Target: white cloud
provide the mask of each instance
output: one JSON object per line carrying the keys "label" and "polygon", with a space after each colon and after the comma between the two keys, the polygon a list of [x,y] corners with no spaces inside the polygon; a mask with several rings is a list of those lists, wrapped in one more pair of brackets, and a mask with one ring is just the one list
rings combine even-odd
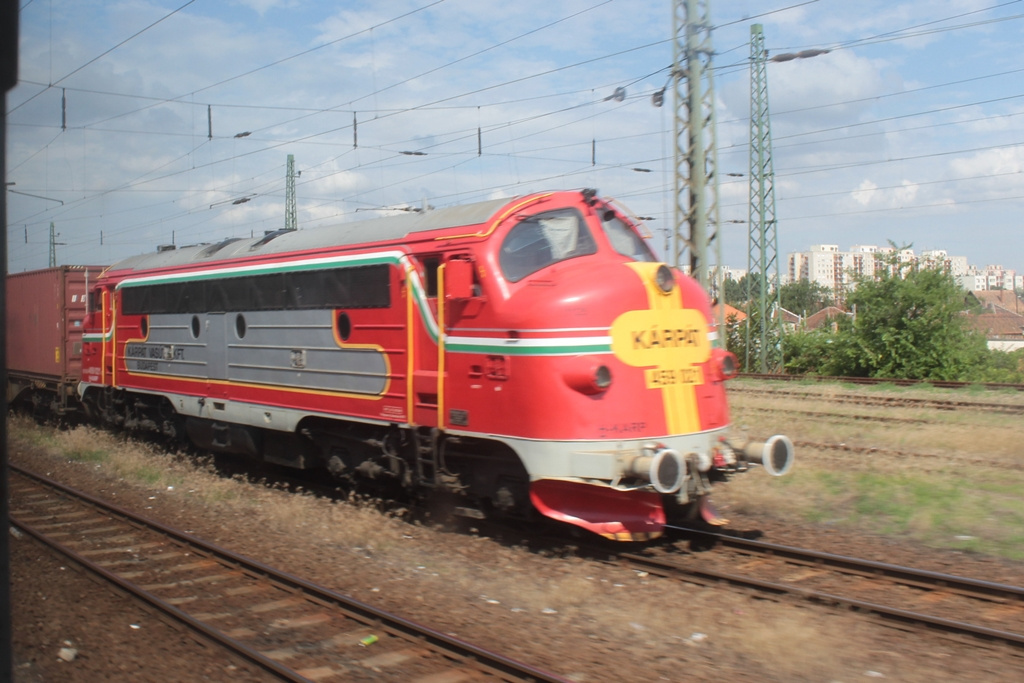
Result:
{"label": "white cloud", "polygon": [[877,188],[877,184],[869,180],[863,180],[856,191],[852,193],[853,200],[864,207],[870,204]]}

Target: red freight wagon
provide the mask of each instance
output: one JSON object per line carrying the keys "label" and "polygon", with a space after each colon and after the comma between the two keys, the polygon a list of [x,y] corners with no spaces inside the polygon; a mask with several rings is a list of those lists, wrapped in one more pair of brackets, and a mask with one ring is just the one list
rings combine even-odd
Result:
{"label": "red freight wagon", "polygon": [[60,414],[67,412],[69,399],[74,402],[76,385],[80,378],[82,347],[82,322],[87,312],[87,293],[90,281],[95,282],[106,266],[60,266],[34,271],[8,275],[6,281],[6,328],[8,377],[7,398],[9,403],[31,401],[42,409],[41,401],[51,402],[48,408]]}

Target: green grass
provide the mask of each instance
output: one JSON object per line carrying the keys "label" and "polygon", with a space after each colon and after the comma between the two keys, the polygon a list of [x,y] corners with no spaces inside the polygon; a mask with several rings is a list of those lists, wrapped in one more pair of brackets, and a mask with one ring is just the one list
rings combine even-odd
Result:
{"label": "green grass", "polygon": [[161,482],[164,474],[162,470],[152,466],[143,466],[135,469],[134,474],[137,479],[142,482],[149,485],[154,485]]}
{"label": "green grass", "polygon": [[974,471],[969,468],[955,468],[944,471],[876,471],[824,469],[813,463],[804,462],[788,477],[764,481],[756,472],[730,484],[728,496],[734,505],[746,513],[761,514],[769,510],[777,517],[792,516],[811,523],[838,526],[884,535],[912,539],[933,547],[957,549],[1014,559],[1024,559],[1024,474],[1016,471]]}
{"label": "green grass", "polygon": [[89,463],[102,463],[107,461],[109,457],[107,452],[97,449],[89,449],[76,448],[63,451],[64,455],[70,460],[78,462]]}

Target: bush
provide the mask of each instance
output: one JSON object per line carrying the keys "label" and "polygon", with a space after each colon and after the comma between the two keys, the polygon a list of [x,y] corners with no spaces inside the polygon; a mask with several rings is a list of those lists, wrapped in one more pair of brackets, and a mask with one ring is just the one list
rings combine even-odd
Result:
{"label": "bush", "polygon": [[1007,352],[995,350],[991,350],[986,360],[986,364],[978,369],[976,375],[971,377],[970,381],[993,383],[1003,383],[1024,384],[1024,348],[1011,352]]}

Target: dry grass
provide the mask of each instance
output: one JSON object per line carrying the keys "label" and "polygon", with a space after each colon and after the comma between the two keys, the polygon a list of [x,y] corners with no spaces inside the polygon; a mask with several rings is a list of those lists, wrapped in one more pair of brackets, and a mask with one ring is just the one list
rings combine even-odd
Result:
{"label": "dry grass", "polygon": [[764,608],[766,618],[760,623],[744,630],[742,650],[750,660],[782,680],[812,680],[825,681],[832,680],[837,664],[827,653],[840,653],[849,635],[830,625],[823,629],[820,625],[810,625],[799,612],[768,603]]}
{"label": "dry grass", "polygon": [[[394,567],[396,581],[411,574],[443,591],[458,585],[470,595],[484,595],[505,605],[535,612],[547,609],[564,615],[585,606],[593,596],[594,583],[572,572],[542,584],[526,582],[508,571],[528,552],[522,549],[498,547],[494,565],[487,568],[467,559],[475,556],[471,549],[453,552],[446,544],[436,548],[409,540],[423,531],[378,511],[372,501],[351,500],[339,503],[247,482],[241,478],[225,478],[217,474],[211,465],[196,465],[194,460],[86,427],[55,433],[24,418],[12,418],[8,423],[13,446],[35,446],[59,453],[64,458],[90,467],[101,475],[143,487],[154,496],[174,496],[187,505],[200,505],[220,516],[291,538],[316,538],[327,553],[339,550]],[[619,589],[608,586],[610,596]]]}
{"label": "dry grass", "polygon": [[[749,398],[744,396],[733,401],[734,423],[750,433],[764,436],[781,431],[803,440],[908,451],[924,454],[970,456],[980,456],[1009,465],[1024,465],[1024,451],[1021,447],[1021,437],[1024,429],[1020,415],[990,414],[967,411],[952,413],[923,413],[918,410],[888,409],[883,416],[930,420],[927,424],[901,423],[808,416],[792,412],[806,409],[806,404],[790,399]],[[827,412],[865,415],[878,414],[878,410],[846,405],[827,406]]]}
{"label": "dry grass", "polygon": [[[1024,434],[1024,420],[1020,415],[972,410],[943,410],[913,407],[889,407],[863,406],[829,402],[829,397],[838,394],[848,395],[921,396],[936,399],[1024,405],[1024,396],[1019,393],[993,392],[976,397],[952,390],[915,390],[837,387],[833,385],[800,386],[813,395],[811,399],[773,395],[769,385],[760,393],[734,393],[730,395],[734,424],[752,434],[763,436],[782,431],[800,440],[833,443],[844,443],[852,446],[907,451],[920,454],[986,460],[995,466],[1024,467],[1024,449],[1021,445]],[[852,416],[922,420],[926,423],[897,422],[856,419]],[[851,416],[845,417],[808,416],[806,411]]]}
{"label": "dry grass", "polygon": [[222,510],[233,518],[248,518],[277,531],[298,530],[327,537],[332,543],[375,550],[388,543],[402,525],[380,514],[369,505],[353,504],[338,505],[306,495],[297,495],[250,483],[241,477],[226,478],[218,474],[210,462],[202,463],[180,454],[168,453],[147,444],[120,438],[110,433],[85,426],[57,432],[21,417],[11,417],[8,424],[12,447],[23,445],[44,448],[58,453],[65,459],[92,467],[98,474],[140,486],[156,494],[175,495],[187,502]]}

